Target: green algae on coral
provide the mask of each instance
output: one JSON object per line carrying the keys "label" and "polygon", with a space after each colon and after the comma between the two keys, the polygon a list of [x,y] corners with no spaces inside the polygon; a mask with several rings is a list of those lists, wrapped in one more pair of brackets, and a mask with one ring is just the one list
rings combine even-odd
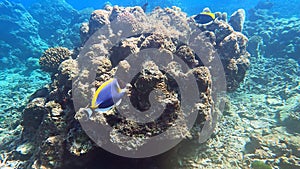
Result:
{"label": "green algae on coral", "polygon": [[251,163],[251,168],[254,169],[272,169],[272,167],[270,165],[266,164],[262,161],[257,161],[257,160]]}

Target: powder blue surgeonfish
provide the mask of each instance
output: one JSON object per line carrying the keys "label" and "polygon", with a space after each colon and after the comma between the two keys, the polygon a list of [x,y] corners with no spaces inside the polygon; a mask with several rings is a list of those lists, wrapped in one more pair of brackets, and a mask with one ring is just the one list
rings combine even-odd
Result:
{"label": "powder blue surgeonfish", "polygon": [[126,88],[122,89],[120,87],[117,79],[115,78],[113,78],[103,83],[96,91],[93,97],[91,105],[91,108],[98,112],[105,112],[111,109],[116,105],[119,105],[121,102],[122,97],[123,97],[126,92]]}

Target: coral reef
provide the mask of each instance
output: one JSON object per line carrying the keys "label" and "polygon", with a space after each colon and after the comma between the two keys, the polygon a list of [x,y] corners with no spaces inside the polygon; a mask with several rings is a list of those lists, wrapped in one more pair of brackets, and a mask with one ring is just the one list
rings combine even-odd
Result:
{"label": "coral reef", "polygon": [[[156,48],[158,53],[150,54],[154,60],[161,60],[161,58],[154,59],[155,54],[166,59],[162,62],[170,62],[176,65],[176,61],[167,59],[177,57],[172,54],[177,54],[182,59],[192,68],[197,80],[202,89],[200,91],[203,96],[203,101],[199,105],[199,114],[203,115],[199,121],[210,119],[212,108],[212,100],[209,92],[211,83],[210,76],[208,69],[201,68],[198,61],[190,48],[175,41],[172,37],[180,36],[185,37],[185,32],[178,31],[184,26],[188,28],[187,20],[183,18],[174,18],[178,16],[185,16],[177,9],[158,9],[151,15],[147,17],[139,7],[131,8],[121,8],[116,6],[107,10],[98,10],[93,13],[89,25],[89,33],[90,39],[85,44],[91,44],[91,47],[87,46],[88,49],[95,49],[79,54],[78,63],[85,63],[88,57],[92,59],[90,63],[96,63],[96,65],[91,64],[92,70],[97,67],[96,78],[96,88],[115,74],[124,81],[129,78],[118,75],[118,72],[129,72],[134,70],[135,65],[143,65],[138,75],[130,82],[132,86],[130,96],[130,103],[137,109],[141,111],[149,110],[150,106],[148,99],[150,92],[154,89],[161,91],[167,97],[160,101],[162,103],[167,103],[167,109],[154,122],[142,124],[127,119],[114,112],[110,112],[108,117],[102,114],[97,114],[90,120],[101,125],[108,124],[115,129],[111,133],[108,139],[114,140],[116,145],[128,150],[138,148],[148,143],[139,141],[144,136],[151,137],[160,134],[170,128],[175,120],[185,121],[179,108],[180,99],[177,96],[178,87],[169,85],[175,83],[169,78],[181,78],[185,74],[179,69],[180,73],[168,75],[166,72],[171,72],[173,67],[169,64],[165,65],[170,69],[163,71],[159,69],[157,63],[151,62],[139,63],[139,60],[146,60],[141,56],[137,55],[144,50]],[[108,45],[111,36],[120,39],[118,34],[114,35],[106,34],[105,23],[114,26],[115,22],[119,22],[126,24],[125,31],[119,27],[114,27],[108,32],[117,32],[121,29],[126,34],[132,33],[134,35],[122,40],[112,47],[108,59],[94,57],[105,55],[107,49],[100,48]],[[185,123],[181,123],[181,126],[176,125],[174,129],[165,136],[171,140],[178,136],[182,135],[183,139],[187,135],[191,135],[197,140],[196,129],[194,133],[189,133],[186,128]],[[157,24],[161,31],[166,32],[162,34],[156,31],[156,26],[150,23],[168,16],[172,20],[180,20],[182,24],[174,24],[174,30],[170,32],[166,31],[170,23],[164,20]],[[87,94],[77,96],[74,92],[81,104],[89,97],[87,89],[92,87],[83,87],[89,84],[93,84],[88,82],[87,84],[75,83],[75,88],[78,88],[78,93],[85,93]],[[79,110],[76,115],[76,119],[83,122],[86,117],[85,112]],[[90,42],[91,37],[95,37],[95,33],[97,38],[104,35],[106,40],[98,40]],[[127,58],[130,60],[132,54],[137,54],[133,62],[119,62]],[[130,137],[130,144],[121,143],[126,139],[118,132]],[[82,66],[83,71],[79,74],[88,81],[89,77],[85,77],[86,71]],[[134,113],[127,110],[121,110],[122,114],[127,114]],[[95,31],[101,29],[99,36]],[[116,20],[110,20],[107,18],[115,18]],[[93,140],[96,142],[101,142],[101,140]],[[84,130],[90,131],[91,127]],[[100,69],[97,65],[101,65]],[[89,74],[93,73],[89,70]],[[114,71],[117,67],[117,72]],[[90,102],[87,99],[86,103]],[[104,27],[102,31],[101,26]],[[185,95],[181,93],[182,97]],[[85,107],[83,105],[78,107]],[[91,137],[98,137],[94,135]],[[144,31],[141,26],[145,29]]]}
{"label": "coral reef", "polygon": [[[175,168],[179,169],[198,168],[300,168],[299,111],[300,107],[298,42],[297,33],[299,19],[295,18],[283,19],[278,17],[278,13],[270,13],[271,6],[266,1],[259,4],[250,13],[250,21],[246,21],[246,27],[242,26],[243,19],[237,10],[227,22],[227,13],[215,12],[217,19],[213,22],[205,25],[197,24],[177,7],[162,9],[158,8],[147,15],[138,7],[105,6],[105,10],[95,10],[87,23],[82,24],[80,32],[81,44],[78,44],[78,33],[74,42],[58,42],[82,47],[75,48],[73,53],[64,48],[49,48],[54,51],[58,49],[65,51],[60,54],[48,52],[49,58],[42,57],[45,71],[51,73],[51,84],[44,86],[48,79],[41,71],[33,72],[29,78],[21,76],[30,73],[20,66],[18,68],[0,73],[2,98],[0,117],[0,168],[94,168],[100,165],[104,168],[139,168]],[[154,137],[165,132],[168,139],[174,140],[176,136],[183,140],[174,148],[163,154],[153,157],[137,159],[123,158],[106,151],[96,142],[87,136],[86,127],[79,123],[86,120],[96,125],[105,125],[112,126],[114,130],[109,132],[108,140],[121,148],[130,151],[143,146],[148,141],[144,138]],[[129,100],[124,99],[117,109],[113,109],[105,113],[92,114],[88,119],[85,110],[89,106],[93,91],[112,76],[130,83]],[[189,131],[183,117],[190,114],[184,109],[184,94],[182,86],[190,81],[184,78],[189,75],[196,79],[197,87],[190,96],[198,92],[195,106],[197,117],[194,125]],[[152,108],[154,103],[168,108],[154,122],[140,124],[134,120],[133,112],[125,111],[128,104],[132,104],[135,108],[144,112]],[[228,94],[228,97],[218,100],[214,95],[220,86],[218,72],[225,70],[227,89],[234,92]],[[58,36],[68,39],[75,34],[69,29],[62,28],[57,32],[49,28],[55,35],[47,40],[54,44]],[[34,16],[39,17],[39,21],[46,19],[43,15],[46,11],[39,9],[32,9]],[[0,64],[16,63],[17,57],[2,57]],[[133,79],[125,75],[137,66],[142,67]],[[3,52],[15,52],[7,43],[2,42]],[[36,67],[38,62],[36,58],[27,58],[27,64]],[[66,15],[75,14],[75,21],[78,13],[67,7],[62,9],[67,10]],[[216,125],[219,109],[224,109],[223,116]],[[143,63],[138,60],[146,60],[141,53],[147,51],[149,61]],[[162,59],[167,62],[164,70],[157,62]],[[246,46],[252,57],[250,68]],[[69,20],[55,22],[64,25],[68,25]],[[179,60],[183,61],[188,67],[180,67]],[[156,113],[149,116],[140,121],[155,117]],[[4,0],[2,7],[8,4],[15,5]],[[97,136],[104,136],[106,132],[99,132]],[[48,30],[44,24],[39,29]],[[21,115],[16,112],[22,112],[23,120],[19,120]],[[243,33],[250,37],[248,42]],[[157,143],[154,149],[161,149]],[[185,79],[183,84],[177,79]],[[218,65],[216,57],[221,58]],[[78,80],[79,76],[87,81]],[[176,120],[180,122],[180,126],[176,124]],[[166,132],[170,127],[174,130]],[[21,10],[27,16],[27,11]],[[157,51],[151,53],[149,49]],[[30,21],[37,22],[28,17]],[[39,3],[34,6],[39,8]],[[28,98],[29,93],[34,93]],[[53,14],[54,18],[60,18]]]}
{"label": "coral reef", "polygon": [[[300,164],[296,161],[299,161],[299,150],[298,152],[299,146],[297,145],[296,147],[295,142],[299,142],[299,138],[297,136],[293,136],[286,134],[283,135],[286,137],[282,138],[281,136],[284,132],[283,128],[278,127],[273,129],[264,135],[260,136],[256,134],[250,138],[252,138],[246,145],[252,144],[253,148],[252,151],[247,153],[245,157],[250,161],[254,161],[250,164],[254,168],[264,167],[267,168],[273,168],[270,166],[278,166],[281,168],[298,168]],[[254,165],[257,167],[254,167],[253,163],[255,164],[256,160],[260,159],[265,159],[269,162],[267,164],[262,163]]]}
{"label": "coral reef", "polygon": [[268,165],[261,161],[255,161],[251,163],[251,167],[254,169],[272,169],[272,167]]}
{"label": "coral reef", "polygon": [[228,91],[233,91],[238,88],[240,84],[245,76],[246,72],[250,65],[249,59],[250,55],[246,50],[248,40],[246,36],[239,32],[235,32],[231,26],[227,23],[221,20],[217,20],[209,25],[204,25],[200,27],[214,32],[214,35],[212,35],[214,38],[212,43],[215,44],[214,46],[218,53],[223,65],[226,76],[227,88]]}
{"label": "coral reef", "polygon": [[70,58],[72,53],[69,49],[62,47],[58,47],[54,48],[50,48],[46,50],[40,58],[39,62],[42,70],[48,72],[52,73],[56,73],[58,70],[58,68],[62,62]]}
{"label": "coral reef", "polygon": [[[245,83],[234,94],[230,94],[230,98],[231,104],[229,110],[231,113],[224,118],[224,124],[219,128],[222,132],[218,135],[230,135],[232,143],[242,145],[236,153],[244,155],[238,160],[243,162],[245,166],[250,166],[253,161],[258,160],[264,161],[273,168],[299,168],[299,163],[297,164],[299,157],[298,150],[299,146],[295,147],[294,141],[299,141],[299,129],[295,123],[299,123],[299,119],[296,114],[299,114],[299,103],[295,100],[299,100],[299,67],[298,62],[292,59],[272,58],[257,57],[251,59],[251,67],[249,70],[249,74],[245,79]],[[229,130],[224,125],[227,125],[233,123],[232,127],[241,133],[231,135]],[[238,145],[234,145],[233,147],[239,147]],[[220,140],[225,139],[221,136]],[[227,152],[229,152],[228,147],[227,148]]]}
{"label": "coral reef", "polygon": [[25,63],[29,69],[36,69],[35,64],[32,65],[24,62],[29,58],[38,58],[42,53],[45,50],[51,46],[63,46],[71,49],[80,45],[80,37],[78,34],[81,23],[87,20],[90,14],[85,11],[78,11],[74,9],[64,1],[39,1],[35,3],[27,10],[21,3],[16,3],[5,0],[0,2],[0,31],[3,32],[1,37],[0,44],[1,49],[0,54],[0,67],[10,67]]}
{"label": "coral reef", "polygon": [[38,33],[38,28],[37,28],[39,24],[32,16],[20,3],[16,3],[5,0],[5,1],[0,2],[0,16],[1,14],[0,23],[0,31],[2,32],[1,37],[0,43],[1,49],[0,53],[1,57],[12,57],[13,60],[17,62],[20,60],[24,60],[31,56],[36,56],[40,54],[44,50],[48,48],[48,45],[41,38]]}
{"label": "coral reef", "polygon": [[[2,89],[0,92],[1,97],[0,110],[0,168],[17,168],[22,162],[27,160],[28,158],[32,156],[31,150],[33,149],[30,143],[26,142],[19,141],[22,140],[21,135],[23,128],[21,124],[22,112],[29,100],[29,96],[44,85],[49,83],[49,75],[39,69],[32,71],[28,74],[24,65],[19,65],[15,68],[7,69],[1,71],[0,76],[0,88]],[[44,97],[48,95],[46,91],[41,93],[37,93],[35,94],[41,97]],[[38,115],[33,113],[33,116]],[[35,122],[32,118],[30,120]]]}
{"label": "coral reef", "polygon": [[232,26],[235,31],[241,32],[243,31],[243,27],[245,19],[245,11],[244,9],[240,9],[238,10],[232,14],[228,23]]}
{"label": "coral reef", "polygon": [[[70,92],[72,79],[77,72],[76,65],[76,61],[69,58],[61,63],[56,69],[52,76],[53,80],[52,84],[49,87],[49,94],[45,97],[40,98],[40,95],[34,95],[36,98],[34,96],[23,112],[23,124],[22,140],[30,143],[35,147],[40,147],[31,151],[32,156],[30,158],[31,163],[23,164],[23,167],[35,168],[39,168],[43,167],[48,168],[58,168],[61,164],[62,156],[65,149],[65,139],[70,141],[68,145],[71,150],[75,152],[85,147],[92,147],[84,145],[71,149],[76,142],[76,140],[81,138],[77,133],[75,140],[70,139],[73,137],[72,132],[78,128],[79,124],[73,119],[74,115],[73,106],[71,102],[71,97]],[[86,141],[82,139],[81,141],[88,145],[91,144],[88,140]]]}
{"label": "coral reef", "polygon": [[[299,61],[298,53],[300,52],[299,30],[300,24],[300,19],[295,17],[289,18],[279,18],[275,16],[269,10],[263,9],[265,10],[257,9],[258,10],[253,9],[253,11],[249,13],[249,21],[245,21],[244,33],[248,36],[250,40],[249,44],[258,44],[249,46],[249,51],[252,55],[257,56],[257,48],[259,48],[260,55],[271,58],[293,58]],[[257,43],[259,38],[261,42]]]}
{"label": "coral reef", "polygon": [[[97,148],[84,132],[93,129],[83,125],[86,120],[95,125],[108,125],[114,128],[106,136],[119,148],[131,151],[149,143],[147,139],[163,133],[165,137],[171,140],[185,140],[166,154],[148,158],[158,160],[164,159],[170,163],[164,168],[171,168],[194,165],[188,156],[183,163],[173,160],[174,155],[183,149],[192,149],[209,138],[215,127],[219,111],[214,105],[217,92],[226,90],[225,81],[226,79],[228,91],[234,91],[243,79],[249,66],[248,54],[246,50],[247,38],[241,33],[235,31],[222,17],[206,25],[197,24],[177,7],[163,9],[157,8],[148,15],[139,7],[130,7],[106,6],[105,10],[97,10],[92,13],[89,22],[82,25],[80,34],[82,42],[82,47],[70,57],[71,53],[67,48],[49,48],[40,59],[41,69],[52,73],[52,82],[48,88],[48,95],[34,95],[23,112],[23,126],[22,141],[33,148],[30,154],[26,154],[26,162],[22,164],[22,168],[63,168],[72,163],[74,166],[91,163],[90,159],[82,159],[81,155],[92,156],[99,154],[105,154],[101,148]],[[88,107],[93,93],[93,89],[115,75],[121,80],[130,84],[129,100],[124,99],[120,105],[121,111],[113,109],[105,113],[97,113],[88,118],[84,108]],[[145,123],[138,123],[132,119],[132,111],[125,108],[130,105],[143,112],[154,108],[149,103],[154,101],[159,105],[168,107],[165,109],[159,109],[152,112],[162,112],[155,120]],[[196,115],[191,127],[185,117],[194,114]],[[134,78],[126,76],[129,72],[134,72],[137,66],[141,66]],[[87,133],[98,144],[102,138],[95,139],[99,134]],[[141,62],[149,59],[142,54],[146,51],[153,61]],[[195,89],[189,88],[188,82],[195,81]],[[147,166],[160,167],[160,163],[152,164]],[[156,100],[151,96],[151,91],[155,91]],[[140,120],[146,120],[156,115],[151,113],[149,117]],[[186,108],[191,104],[195,109],[191,110]],[[128,165],[136,163],[135,159],[131,160]],[[80,159],[81,164],[73,162]],[[222,83],[222,71],[224,78]],[[111,159],[117,159],[115,155]],[[164,69],[160,68],[162,63]],[[105,131],[102,135],[106,135]]]}
{"label": "coral reef", "polygon": [[248,40],[246,36],[239,32],[237,32],[233,29],[242,29],[242,26],[245,15],[243,15],[243,11],[242,9],[235,12],[230,18],[231,22],[229,21],[232,25],[231,25],[224,21],[225,20],[223,16],[220,12],[217,12],[217,18],[214,22],[207,24],[199,25],[200,29],[206,31],[210,31],[209,35],[214,46],[218,53],[225,70],[227,86],[227,91],[233,91],[238,88],[239,85],[245,76],[245,74],[250,65],[249,59],[250,55],[246,50]]}
{"label": "coral reef", "polygon": [[37,29],[39,30],[39,34],[41,38],[45,40],[49,46],[63,46],[69,48],[74,48],[80,44],[80,38],[78,34],[79,29],[82,22],[83,22],[87,19],[89,15],[82,12],[76,10],[70,5],[67,2],[58,0],[41,0],[31,5],[31,6],[28,10],[35,20],[39,22]]}

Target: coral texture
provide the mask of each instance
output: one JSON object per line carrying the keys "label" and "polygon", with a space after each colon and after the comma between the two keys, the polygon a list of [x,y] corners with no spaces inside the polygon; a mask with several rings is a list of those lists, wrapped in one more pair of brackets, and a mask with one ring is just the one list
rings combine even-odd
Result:
{"label": "coral texture", "polygon": [[46,50],[40,58],[39,62],[42,70],[46,71],[47,72],[54,73],[58,71],[58,68],[61,63],[65,60],[69,59],[70,58],[72,53],[69,49],[62,47],[58,47],[54,48],[50,48]]}
{"label": "coral texture", "polygon": [[25,64],[30,69],[37,68],[35,64],[31,64],[31,60],[26,60],[29,58],[38,58],[43,52],[45,50],[50,47],[63,46],[70,49],[80,45],[81,40],[78,34],[81,23],[87,20],[90,14],[89,10],[78,11],[73,8],[67,3],[64,1],[57,0],[51,1],[48,0],[44,1],[37,1],[27,9],[20,3],[5,0],[0,2],[0,31],[2,32],[1,36],[0,45],[1,49],[0,54],[0,68],[7,67],[12,67],[16,65]]}
{"label": "coral texture", "polygon": [[[178,8],[170,9],[156,9],[150,16],[146,16],[140,7],[128,8],[122,8],[116,6],[107,10],[98,10],[93,13],[89,23],[89,34],[90,40],[84,43],[92,45],[84,48],[93,49],[79,54],[78,62],[82,64],[87,62],[87,58],[91,58],[91,70],[97,68],[95,86],[99,87],[102,83],[120,72],[130,72],[138,65],[142,65],[140,72],[131,82],[132,87],[130,93],[130,102],[137,110],[145,111],[151,108],[148,98],[150,93],[153,89],[160,91],[162,95],[166,97],[158,100],[158,104],[166,104],[167,108],[154,122],[144,124],[140,124],[132,120],[129,120],[115,112],[110,112],[108,117],[103,114],[96,114],[90,119],[95,123],[108,124],[115,129],[111,133],[109,139],[114,140],[117,145],[125,149],[134,149],[143,146],[146,142],[139,142],[140,137],[151,137],[162,133],[172,126],[172,124],[175,120],[184,121],[184,117],[180,109],[180,105],[179,90],[173,78],[182,78],[187,75],[179,68],[175,60],[171,59],[165,71],[170,72],[169,74],[159,69],[157,63],[149,61],[144,63],[138,61],[145,59],[138,54],[148,49],[156,49],[158,53],[148,54],[162,56],[156,60],[162,59],[167,60],[178,56],[192,69],[189,73],[196,77],[201,98],[197,104],[200,116],[199,123],[211,120],[213,105],[210,91],[211,89],[211,77],[208,69],[199,63],[193,50],[175,39],[185,38],[190,28],[185,15]],[[187,129],[187,124],[181,122],[181,125],[176,125],[173,130],[166,135],[170,139],[180,136],[184,138],[188,136],[194,137],[195,140],[199,139],[201,130],[195,130],[191,134]],[[85,84],[79,83],[75,83],[74,87],[78,89],[77,93],[85,93],[85,94],[77,96],[82,104],[86,98],[91,98],[88,94],[91,87],[87,87],[90,83]],[[109,53],[105,47],[111,43],[111,36],[122,40],[112,47]],[[87,81],[93,72],[89,71],[90,76],[86,76],[86,69],[78,67],[81,70],[78,75]],[[86,117],[84,111],[78,111],[75,118],[82,122]],[[129,35],[122,39],[119,34],[110,35],[105,32],[121,32]],[[130,58],[132,54],[136,55],[133,62],[120,62],[125,59]],[[127,144],[122,144],[125,138],[121,135],[116,133],[122,133],[127,136],[131,136],[130,140],[126,140]],[[121,110],[124,115],[129,114],[133,112]],[[100,38],[102,39],[90,42],[91,38]],[[176,22],[171,26],[169,20]],[[124,24],[124,27],[118,27],[120,23]],[[126,81],[127,77],[118,77]],[[96,57],[109,55],[106,58]],[[157,20],[162,20],[154,25]],[[105,25],[111,25],[111,27],[105,27]],[[130,32],[134,36],[129,36]],[[177,67],[177,72],[173,69]],[[101,142],[100,139],[95,142]],[[171,30],[166,29],[171,28]]]}
{"label": "coral texture", "polygon": [[227,23],[222,20],[217,20],[207,25],[200,25],[200,29],[202,29],[205,31],[209,31],[208,35],[211,37],[212,44],[213,44],[220,58],[225,72],[227,85],[227,91],[233,91],[237,89],[245,76],[246,72],[250,65],[249,59],[250,55],[247,51],[246,48],[248,42],[248,38],[240,32],[235,32],[233,28]]}
{"label": "coral texture", "polygon": [[39,24],[32,16],[20,3],[16,3],[5,0],[5,1],[0,2],[0,26],[1,36],[0,45],[1,49],[0,53],[1,57],[6,56],[10,56],[16,61],[20,60],[24,60],[31,56],[38,56],[44,50],[48,48],[48,45],[41,38],[38,33],[38,28],[37,28]]}
{"label": "coral texture", "polygon": [[67,2],[58,0],[41,0],[31,5],[31,6],[28,10],[35,20],[39,22],[37,29],[39,30],[39,34],[41,38],[45,40],[49,46],[63,46],[69,48],[74,48],[80,44],[80,36],[79,38],[78,33],[81,23],[87,19],[89,15],[82,12],[76,10],[70,5]]}
{"label": "coral texture", "polygon": [[[71,52],[65,48],[49,48],[40,59],[41,69],[52,73],[52,82],[49,86],[49,94],[42,98],[33,98],[23,112],[24,140],[35,146],[32,155],[23,166],[30,168],[54,168],[77,167],[83,164],[95,164],[96,162],[81,156],[83,153],[87,156],[102,156],[106,154],[101,148],[97,148],[83,130],[94,131],[87,127],[82,128],[79,123],[88,120],[95,125],[108,125],[114,129],[106,133],[101,133],[100,136],[108,134],[109,140],[120,148],[130,151],[147,144],[147,139],[162,133],[170,140],[183,139],[185,143],[180,144],[166,154],[148,159],[162,160],[170,162],[165,168],[173,168],[181,165],[174,158],[180,149],[188,148],[186,142],[198,145],[206,141],[210,136],[216,124],[218,110],[214,105],[214,99],[219,87],[225,88],[225,76],[227,83],[227,89],[232,91],[236,89],[242,81],[249,66],[248,54],[246,50],[247,39],[241,32],[235,32],[231,26],[221,18],[207,25],[203,25],[196,23],[177,7],[163,9],[157,8],[147,16],[141,7],[130,7],[106,6],[105,10],[97,10],[93,12],[88,23],[84,23],[81,28],[82,47],[76,57],[70,58]],[[89,118],[84,109],[89,106],[94,90],[106,81],[115,76],[130,84],[130,89],[127,94],[129,99],[124,99],[119,107],[124,111],[120,112],[116,109],[112,109],[104,113],[94,113]],[[155,120],[145,123],[139,123],[131,119],[132,113],[125,108],[129,105],[143,112],[153,108],[152,101],[160,107],[167,106]],[[194,112],[196,113],[195,122],[191,127],[185,118]],[[161,163],[152,164],[151,160],[145,162],[142,166],[162,168]],[[137,66],[140,68],[134,78],[127,76],[127,72],[134,72]],[[195,89],[185,87],[188,82],[195,80]],[[29,125],[34,117],[38,117],[34,129]],[[221,80],[220,72],[224,72],[224,83],[217,85]],[[194,162],[187,160],[183,160],[185,166],[190,166]],[[135,163],[135,160],[126,160],[128,166]],[[196,101],[190,106],[194,109],[184,109],[189,106],[192,99]],[[151,114],[143,120],[156,116]],[[116,159],[114,155],[110,155],[112,161]],[[106,144],[99,139],[96,143]],[[81,164],[75,163],[80,160]],[[163,67],[158,63],[163,63]],[[185,91],[192,92],[187,94]]]}
{"label": "coral texture", "polygon": [[[300,19],[295,17],[289,18],[278,18],[272,14],[269,10],[265,9],[253,9],[249,16],[250,20],[245,22],[244,33],[248,36],[251,41],[250,44],[253,44],[249,48],[249,52],[255,56],[259,55],[264,56],[270,58],[279,58],[277,57],[286,58],[292,58],[299,61],[300,43],[300,35],[299,31],[300,27]],[[259,41],[259,43],[256,42]]]}
{"label": "coral texture", "polygon": [[242,32],[245,19],[245,10],[243,9],[239,9],[230,16],[229,24],[232,26],[235,31],[237,31]]}

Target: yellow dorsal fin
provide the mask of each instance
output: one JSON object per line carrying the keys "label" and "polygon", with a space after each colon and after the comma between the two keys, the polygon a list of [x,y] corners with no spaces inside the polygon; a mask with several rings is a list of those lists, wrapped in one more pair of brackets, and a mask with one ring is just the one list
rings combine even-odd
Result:
{"label": "yellow dorsal fin", "polygon": [[215,19],[215,14],[210,12],[201,12],[201,14],[208,15],[209,16],[213,19]]}

